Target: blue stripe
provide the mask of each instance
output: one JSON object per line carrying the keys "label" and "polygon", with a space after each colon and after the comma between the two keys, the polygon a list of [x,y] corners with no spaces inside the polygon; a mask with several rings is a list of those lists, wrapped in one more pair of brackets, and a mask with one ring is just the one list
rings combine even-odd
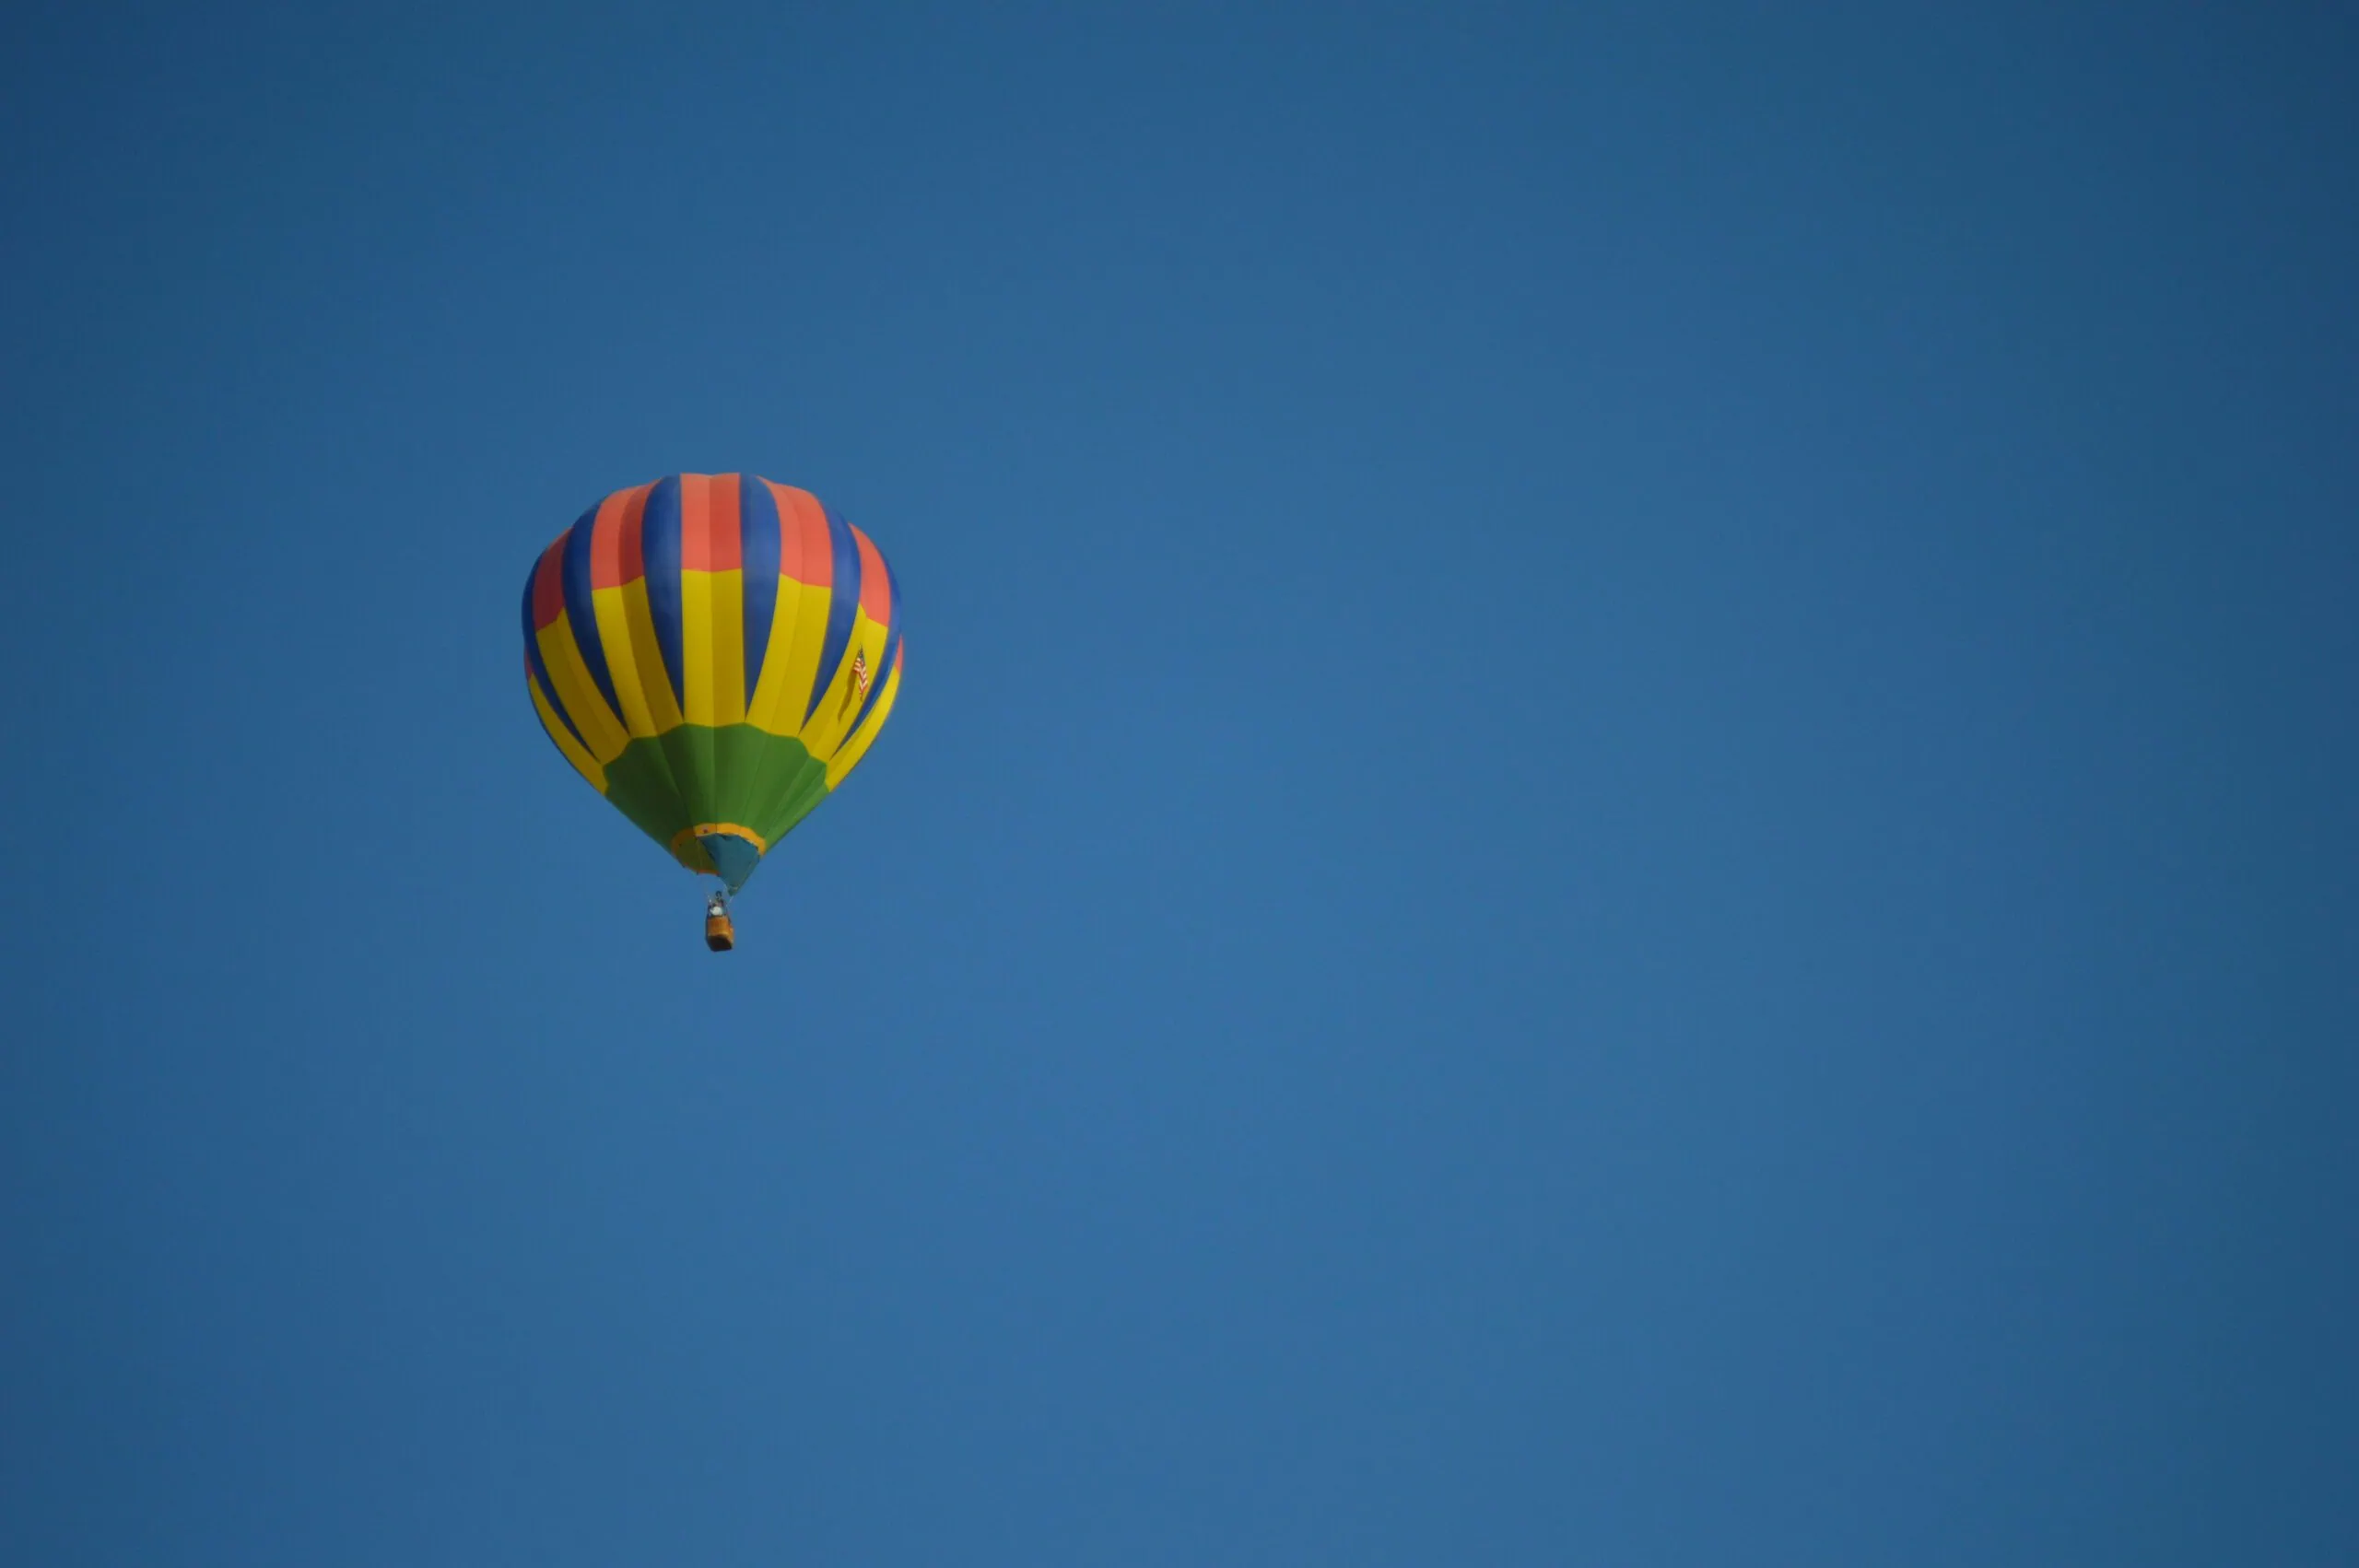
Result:
{"label": "blue stripe", "polygon": [[543,696],[569,732],[581,742],[580,731],[557,696],[538,647],[534,614],[534,584],[538,570],[537,556],[534,568],[528,572],[522,598],[522,624],[527,666]]}
{"label": "blue stripe", "polygon": [[676,703],[685,710],[683,617],[682,613],[682,508],[680,477],[674,475],[662,479],[650,493],[644,510],[641,534],[643,568],[651,616],[660,649]]}
{"label": "blue stripe", "polygon": [[888,635],[876,669],[873,672],[869,692],[851,725],[844,733],[845,743],[856,736],[881,698],[900,648],[902,607],[897,575],[879,547],[878,556],[886,569],[890,603],[887,627]]}
{"label": "blue stripe", "polygon": [[747,474],[739,482],[745,690],[749,703],[757,687],[774,615],[781,558],[781,522],[774,495],[763,480]]}
{"label": "blue stripe", "polygon": [[561,560],[561,585],[569,629],[588,672],[610,712],[619,716],[623,713],[603,650],[603,644],[593,596],[591,564],[593,535],[599,507],[593,506],[569,529]]}
{"label": "blue stripe", "polygon": [[849,641],[861,595],[861,563],[856,543],[849,526],[830,509],[823,507],[830,539],[832,557],[832,593],[825,640],[806,708],[804,722],[808,723],[829,687]]}

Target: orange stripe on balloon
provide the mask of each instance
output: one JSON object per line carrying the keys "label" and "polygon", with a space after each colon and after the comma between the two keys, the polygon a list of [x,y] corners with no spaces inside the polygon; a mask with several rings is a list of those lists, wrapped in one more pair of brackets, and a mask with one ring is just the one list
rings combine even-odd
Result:
{"label": "orange stripe on balloon", "polygon": [[709,570],[706,561],[709,515],[707,475],[683,474],[678,476],[680,567],[684,570]]}
{"label": "orange stripe on balloon", "polygon": [[739,569],[741,552],[736,475],[713,476],[683,474],[680,479],[681,509],[681,569],[710,572]]}
{"label": "orange stripe on balloon", "polygon": [[640,527],[651,485],[616,491],[601,503],[594,524],[592,546],[592,588],[617,588],[644,575],[640,548]]}
{"label": "orange stripe on balloon", "polygon": [[545,629],[553,624],[564,610],[561,561],[563,550],[570,532],[569,529],[548,546],[541,557],[534,572],[533,587],[533,612],[535,630]]}
{"label": "orange stripe on balloon", "polygon": [[718,571],[742,570],[744,525],[741,509],[741,475],[734,474],[714,476],[710,482],[709,545],[712,564],[708,569]]}
{"label": "orange stripe on balloon", "polygon": [[854,525],[851,529],[859,554],[862,589],[860,605],[872,622],[880,626],[889,625],[891,593],[889,580],[880,552],[865,533]]}
{"label": "orange stripe on balloon", "polygon": [[800,488],[769,483],[780,509],[781,523],[781,577],[811,587],[831,587],[833,577],[833,550],[824,509],[816,497]]}

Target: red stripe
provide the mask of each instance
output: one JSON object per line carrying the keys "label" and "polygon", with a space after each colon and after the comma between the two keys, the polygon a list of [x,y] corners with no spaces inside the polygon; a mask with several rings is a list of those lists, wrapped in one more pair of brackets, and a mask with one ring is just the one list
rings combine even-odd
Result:
{"label": "red stripe", "polygon": [[779,576],[781,585],[803,580],[804,533],[796,520],[790,497],[799,493],[775,482],[762,480],[769,490],[779,515],[780,531]]}
{"label": "red stripe", "polygon": [[864,532],[853,525],[852,530],[861,563],[861,606],[872,623],[880,626],[888,626],[891,598],[889,579],[880,553]]}
{"label": "red stripe", "polygon": [[824,510],[816,496],[798,488],[769,482],[780,510],[782,530],[780,578],[813,587],[832,587],[833,551]]}
{"label": "red stripe", "polygon": [[534,578],[534,618],[536,631],[551,626],[564,611],[561,568],[562,554],[570,532],[570,528],[549,545],[538,562]]}
{"label": "red stripe", "polygon": [[643,565],[640,546],[640,527],[651,485],[616,491],[602,501],[594,524],[592,546],[592,589],[616,588],[643,576]]}
{"label": "red stripe", "polygon": [[711,570],[722,571],[743,569],[743,521],[741,509],[741,475],[732,474],[714,476],[710,482],[709,548]]}
{"label": "red stripe", "polygon": [[708,477],[700,474],[682,474],[679,477],[681,568],[685,570],[708,570],[709,507],[707,490]]}
{"label": "red stripe", "polygon": [[681,562],[683,570],[721,571],[741,568],[741,527],[738,513],[738,475],[681,475]]}
{"label": "red stripe", "polygon": [[642,580],[645,576],[643,532],[647,501],[655,486],[651,484],[643,488],[625,509],[621,522],[618,550],[624,582]]}

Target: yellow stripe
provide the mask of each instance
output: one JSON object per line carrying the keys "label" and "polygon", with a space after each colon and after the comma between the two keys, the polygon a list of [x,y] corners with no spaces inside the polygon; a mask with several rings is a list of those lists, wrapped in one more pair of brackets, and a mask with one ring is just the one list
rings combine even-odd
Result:
{"label": "yellow stripe", "polygon": [[831,791],[855,767],[866,754],[889,716],[897,699],[901,672],[898,662],[886,677],[886,684],[875,708],[857,732],[851,737],[827,765],[827,786]]}
{"label": "yellow stripe", "polygon": [[636,718],[632,733],[663,734],[679,726],[684,720],[664,664],[652,617],[644,578],[633,579],[615,589],[598,591],[594,597],[599,603],[602,632],[605,626],[604,594],[615,594],[624,629],[623,635],[608,635],[604,642],[611,671],[615,671],[617,696],[628,704],[618,666],[629,667],[631,686],[643,708],[648,730],[639,731]]}
{"label": "yellow stripe", "polygon": [[781,577],[772,626],[749,718],[761,730],[780,736],[797,736],[802,730],[811,687],[822,653],[832,593],[828,588],[809,586]]}
{"label": "yellow stripe", "polygon": [[535,710],[546,730],[569,762],[603,795],[607,788],[604,768],[581,744],[566,728],[545,695],[537,679],[528,673],[527,683]]}
{"label": "yellow stripe", "polygon": [[627,746],[629,737],[622,722],[609,708],[592,680],[571,632],[567,614],[560,611],[556,620],[537,633],[544,665],[551,678],[557,698],[574,723],[593,756],[602,764],[613,762]]}
{"label": "yellow stripe", "polygon": [[614,587],[593,590],[593,599],[597,625],[609,672],[628,732],[635,738],[651,737],[660,732],[641,682],[638,662],[632,654],[632,639],[625,588]]}
{"label": "yellow stripe", "polygon": [[856,691],[851,674],[854,651],[864,651],[872,680],[881,673],[879,662],[888,628],[870,620],[863,611],[856,614],[851,634],[818,707],[800,734],[806,750],[813,757],[828,758],[841,743],[863,705],[866,694]]}
{"label": "yellow stripe", "polygon": [[734,569],[715,572],[682,570],[681,588],[685,710],[688,723],[719,727],[745,721],[742,571]]}

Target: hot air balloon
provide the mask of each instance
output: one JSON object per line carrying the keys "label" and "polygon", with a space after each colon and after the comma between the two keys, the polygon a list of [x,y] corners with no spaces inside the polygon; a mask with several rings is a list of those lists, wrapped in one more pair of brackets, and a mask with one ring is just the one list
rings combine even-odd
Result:
{"label": "hot air balloon", "polygon": [[728,904],[767,854],[861,763],[896,704],[903,662],[900,597],[891,568],[873,542],[807,492],[751,475],[681,474],[612,494],[586,511],[537,558],[522,595],[525,662],[531,699],[546,732],[579,774],[687,870],[721,879],[707,906],[707,945],[722,952],[734,944]]}

